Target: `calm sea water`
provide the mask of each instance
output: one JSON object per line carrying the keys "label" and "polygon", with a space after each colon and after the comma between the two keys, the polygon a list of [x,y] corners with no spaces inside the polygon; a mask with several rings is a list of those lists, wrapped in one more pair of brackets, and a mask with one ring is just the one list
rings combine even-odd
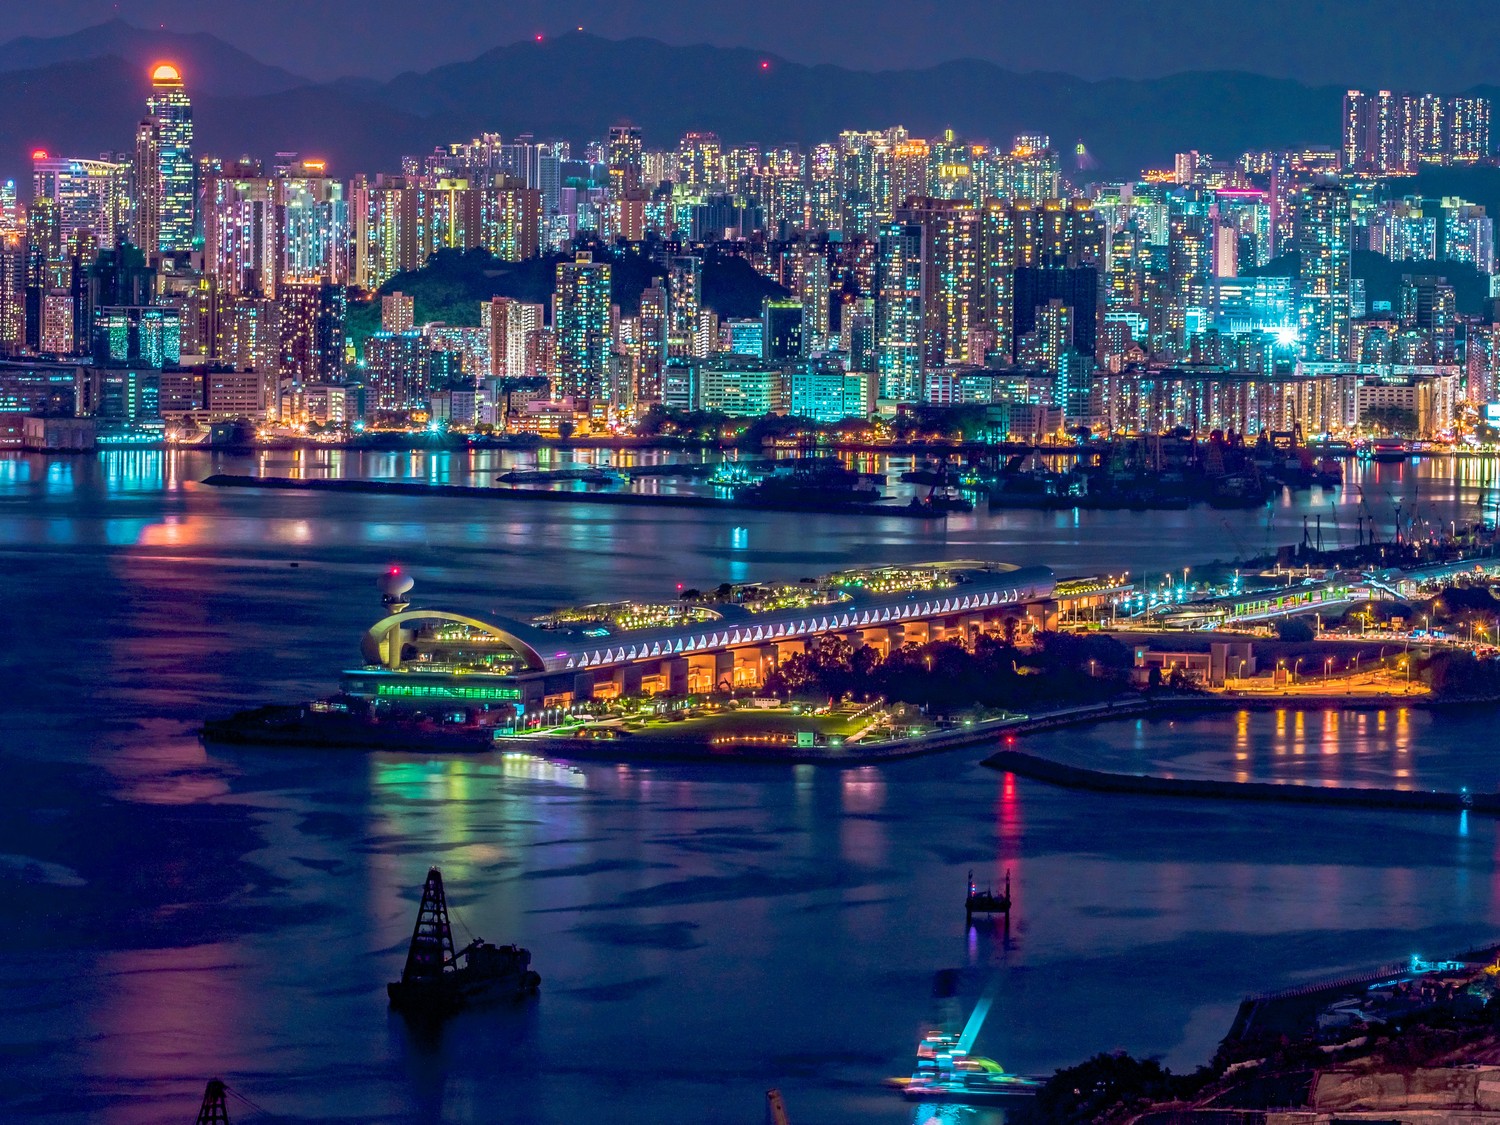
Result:
{"label": "calm sea water", "polygon": [[[309,1121],[619,1121],[760,1122],[765,1089],[779,1085],[799,1122],[923,1122],[932,1117],[880,1087],[882,1077],[908,1071],[936,969],[964,967],[971,996],[993,980],[999,999],[977,1045],[1014,1071],[1041,1072],[1120,1047],[1188,1068],[1209,1056],[1243,994],[1500,937],[1500,838],[1491,819],[1120,798],[1061,792],[982,769],[977,751],[856,770],[649,768],[243,749],[206,752],[191,733],[202,715],[327,690],[378,612],[373,573],[395,561],[417,574],[419,600],[508,613],[745,578],[796,577],[854,563],[981,555],[1078,573],[1128,566],[1143,572],[1236,553],[1228,540],[1265,534],[1266,513],[975,514],[935,526],[912,521],[209,490],[191,484],[212,470],[288,472],[294,454],[247,460],[117,452],[88,459],[0,458],[0,548],[7,625],[0,635],[0,1118],[131,1123],[188,1120],[213,1074],[279,1119]],[[1496,788],[1492,713],[1440,717],[1394,710],[1381,715],[1262,715],[1105,726],[1029,738],[1027,748],[1113,768],[1165,769],[1183,775]],[[464,933],[530,946],[545,983],[535,1006],[461,1016],[439,1037],[419,1036],[387,1013],[382,985],[399,971],[423,875],[440,862]],[[1491,463],[1381,465],[1360,481],[1372,508],[1417,507],[1429,521],[1469,518],[1490,502]],[[982,883],[1012,875],[1018,903],[1012,935],[964,932],[960,897],[970,868]],[[467,479],[502,466],[446,456],[342,456],[335,473]],[[1358,502],[1354,481],[1341,496],[1290,500],[1270,511],[1271,539],[1295,539],[1305,514]]]}

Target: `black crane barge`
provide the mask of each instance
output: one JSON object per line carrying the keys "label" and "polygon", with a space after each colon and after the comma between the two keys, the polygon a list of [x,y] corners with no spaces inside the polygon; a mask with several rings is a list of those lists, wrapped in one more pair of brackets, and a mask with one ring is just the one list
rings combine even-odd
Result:
{"label": "black crane barge", "polygon": [[428,873],[408,955],[400,981],[387,984],[391,1007],[407,1013],[442,1016],[474,1004],[519,999],[536,994],[540,985],[539,974],[530,969],[531,952],[516,945],[496,946],[477,938],[461,950],[455,950],[441,872],[434,866]]}

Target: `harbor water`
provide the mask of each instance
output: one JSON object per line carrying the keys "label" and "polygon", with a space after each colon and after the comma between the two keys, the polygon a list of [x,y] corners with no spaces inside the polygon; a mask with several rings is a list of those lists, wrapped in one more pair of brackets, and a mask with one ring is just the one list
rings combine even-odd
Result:
{"label": "harbor water", "polygon": [[[906,1104],[881,1081],[910,1070],[935,970],[961,967],[970,997],[993,980],[998,998],[975,1047],[1015,1071],[1038,1074],[1116,1048],[1190,1068],[1210,1056],[1242,996],[1422,953],[1441,954],[1500,937],[1500,836],[1490,818],[1152,799],[1059,791],[982,768],[982,749],[866,768],[569,765],[517,756],[459,759],[244,748],[205,750],[192,733],[202,716],[327,691],[379,610],[372,576],[394,562],[416,575],[418,602],[517,615],[611,597],[671,597],[677,585],[800,577],[847,565],[978,556],[1081,573],[1173,570],[1300,537],[1304,514],[1354,533],[1359,488],[1382,521],[1416,510],[1433,526],[1494,509],[1492,462],[1436,461],[1355,469],[1342,491],[1286,496],[1267,512],[971,513],[944,522],[200,488],[210,471],[289,474],[330,452],[236,457],[120,451],[87,458],[0,457],[0,558],[6,578],[0,791],[0,1119],[131,1124],[189,1119],[214,1074],[280,1121],[566,1123],[608,1114],[617,1121],[760,1122],[765,1089],[779,1086],[798,1122],[927,1122],[936,1111]],[[1097,767],[1314,783],[1500,787],[1490,714],[1395,710],[1359,715],[1275,713],[1134,721],[1027,737],[1023,748]],[[383,985],[399,973],[425,870],[442,866],[459,936],[527,945],[544,982],[535,1004],[465,1014],[434,1035],[388,1014]],[[511,464],[498,455],[338,453],[319,473],[467,481]],[[964,930],[962,898],[969,869],[982,886],[1011,876],[1017,898],[1012,931]]]}

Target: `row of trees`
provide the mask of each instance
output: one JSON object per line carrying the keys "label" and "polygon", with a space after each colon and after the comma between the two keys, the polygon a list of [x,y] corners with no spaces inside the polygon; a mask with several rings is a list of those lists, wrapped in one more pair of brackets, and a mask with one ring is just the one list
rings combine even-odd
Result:
{"label": "row of trees", "polygon": [[1116,696],[1124,686],[1131,661],[1129,649],[1110,638],[1057,633],[1039,633],[1036,644],[1023,649],[1015,645],[1015,622],[1010,622],[1004,636],[979,635],[971,648],[954,641],[904,645],[883,658],[875,648],[855,645],[839,635],[821,638],[815,650],[792,656],[767,677],[764,691],[783,698],[883,700],[919,705],[937,713],[950,713],[977,706],[993,709],[1093,701]]}

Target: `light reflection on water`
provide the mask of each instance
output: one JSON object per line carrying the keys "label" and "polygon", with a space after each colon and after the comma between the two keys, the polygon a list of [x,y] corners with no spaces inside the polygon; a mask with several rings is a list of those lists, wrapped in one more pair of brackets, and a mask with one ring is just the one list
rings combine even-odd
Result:
{"label": "light reflection on water", "polygon": [[[1500,838],[1490,817],[1307,810],[1066,793],[979,768],[969,753],[856,770],[567,766],[521,758],[435,760],[200,747],[190,730],[206,714],[327,689],[377,611],[369,576],[390,560],[412,566],[427,597],[511,614],[734,576],[792,577],[854,562],[981,553],[1072,569],[1127,556],[1172,566],[1205,525],[1186,513],[987,514],[943,529],[901,521],[661,512],[218,491],[191,484],[214,469],[245,471],[247,458],[117,451],[94,459],[0,458],[0,548],[9,578],[8,625],[26,643],[3,647],[9,735],[0,763],[0,851],[78,875],[43,887],[3,884],[44,909],[48,928],[9,928],[0,962],[0,1033],[9,1053],[0,1116],[129,1124],[186,1116],[215,1072],[285,1116],[468,1121],[495,1115],[548,1123],[591,1119],[605,1099],[620,1118],[759,1122],[766,1087],[782,1086],[794,1118],[828,1123],[996,1119],[907,1105],[880,1082],[909,1070],[937,968],[999,977],[999,1003],[976,1048],[1014,1071],[1035,1074],[1118,1046],[1190,1067],[1208,1056],[1242,995],[1424,951],[1444,952],[1500,933]],[[1314,783],[1497,787],[1490,714],[1262,713],[1088,728],[1025,739],[1026,748],[1101,766]],[[535,1007],[463,1018],[434,1042],[387,1017],[382,988],[400,964],[424,872],[441,863],[461,922],[489,940],[526,943],[545,982]],[[961,895],[969,869],[981,884],[1013,879],[1017,905],[1009,943],[992,927],[964,931]],[[432,457],[309,450],[306,471],[360,459],[425,476]],[[449,480],[498,467],[488,453],[448,464]],[[1423,505],[1471,493],[1423,478]],[[42,1091],[84,1090],[86,1106]]]}

